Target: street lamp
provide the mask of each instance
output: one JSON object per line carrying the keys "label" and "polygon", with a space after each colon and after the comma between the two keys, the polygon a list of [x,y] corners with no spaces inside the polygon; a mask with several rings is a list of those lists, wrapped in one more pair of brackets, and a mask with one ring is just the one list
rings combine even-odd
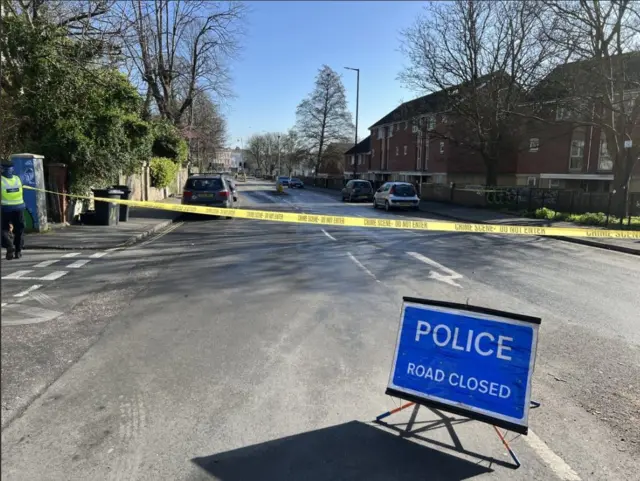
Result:
{"label": "street lamp", "polygon": [[278,176],[281,176],[280,156],[280,134],[277,134],[277,144],[278,152],[277,156],[278,162]]}
{"label": "street lamp", "polygon": [[356,105],[355,132],[354,155],[354,164],[353,179],[357,178],[357,170],[358,160],[357,156],[358,134],[358,121],[359,99],[359,81],[360,69],[348,67],[344,67],[345,69],[355,71],[357,74],[357,82]]}

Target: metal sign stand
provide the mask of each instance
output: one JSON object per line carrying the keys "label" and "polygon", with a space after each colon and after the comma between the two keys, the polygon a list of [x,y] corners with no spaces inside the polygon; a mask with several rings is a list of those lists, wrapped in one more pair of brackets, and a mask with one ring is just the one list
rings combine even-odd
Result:
{"label": "metal sign stand", "polygon": [[[419,409],[421,405],[414,402],[409,402],[399,407],[383,413],[376,417],[376,422],[383,424],[388,424],[380,421],[386,418],[409,407],[414,406],[414,408],[409,421],[403,434],[407,435],[411,435],[411,430],[415,421]],[[495,425],[492,426],[500,439],[514,463],[514,468],[517,469],[521,467],[521,463],[518,458],[514,450],[510,446],[505,437],[507,430],[503,435]],[[530,401],[530,408],[533,409],[540,407],[542,403],[535,401]],[[437,414],[439,414],[432,408],[425,406]]]}

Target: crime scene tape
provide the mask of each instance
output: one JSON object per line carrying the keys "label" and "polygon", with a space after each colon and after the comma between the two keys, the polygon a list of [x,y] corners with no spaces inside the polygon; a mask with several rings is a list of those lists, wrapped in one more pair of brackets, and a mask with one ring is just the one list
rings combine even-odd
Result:
{"label": "crime scene tape", "polygon": [[32,190],[81,199],[107,202],[135,207],[167,210],[177,212],[277,222],[352,227],[378,228],[446,232],[478,233],[507,235],[569,237],[605,238],[624,239],[640,239],[640,231],[634,231],[557,227],[467,223],[444,221],[429,221],[413,219],[403,220],[399,219],[369,218],[284,212],[223,208],[144,201],[140,201],[95,197],[61,193],[25,186],[24,189]]}

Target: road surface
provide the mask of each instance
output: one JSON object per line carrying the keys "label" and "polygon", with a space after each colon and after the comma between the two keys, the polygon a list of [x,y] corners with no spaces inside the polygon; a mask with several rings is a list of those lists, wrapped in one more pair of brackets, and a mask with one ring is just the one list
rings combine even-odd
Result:
{"label": "road surface", "polygon": [[[3,313],[21,319],[15,304],[43,307],[41,293],[53,300],[60,315],[38,324],[2,326],[3,393],[2,472],[6,480],[159,480],[374,479],[633,480],[640,469],[640,302],[638,286],[640,262],[636,257],[548,239],[471,234],[376,230],[216,219],[180,222],[156,237],[128,249],[108,252],[55,281],[2,280]],[[530,436],[507,435],[524,466],[516,471],[509,467],[509,458],[491,426],[455,416],[446,423],[425,408],[418,413],[419,438],[403,439],[370,421],[399,403],[385,395],[402,295],[474,304],[542,317],[533,395],[543,406],[532,411]],[[391,217],[405,215],[375,211],[368,205],[346,205],[327,193],[293,189],[284,197],[273,197],[274,186],[255,181],[241,185],[243,206],[317,213]],[[36,283],[42,285],[18,304],[14,297]],[[389,423],[407,423],[409,411],[389,418]],[[40,280],[55,266],[31,268]],[[16,271],[3,263],[3,278]]]}

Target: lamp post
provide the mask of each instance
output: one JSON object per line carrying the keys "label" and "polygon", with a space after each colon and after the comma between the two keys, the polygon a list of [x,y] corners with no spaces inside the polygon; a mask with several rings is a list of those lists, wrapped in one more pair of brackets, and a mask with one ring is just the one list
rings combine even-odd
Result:
{"label": "lamp post", "polygon": [[281,171],[280,158],[281,160],[280,151],[280,134],[277,134],[277,144],[278,152],[277,156],[278,164],[278,176],[281,176]]}
{"label": "lamp post", "polygon": [[358,139],[358,121],[359,99],[359,81],[360,69],[358,68],[345,67],[345,69],[351,70],[357,72],[357,81],[356,104],[355,129],[354,155],[354,162],[353,179],[357,178],[358,155],[357,151]]}

